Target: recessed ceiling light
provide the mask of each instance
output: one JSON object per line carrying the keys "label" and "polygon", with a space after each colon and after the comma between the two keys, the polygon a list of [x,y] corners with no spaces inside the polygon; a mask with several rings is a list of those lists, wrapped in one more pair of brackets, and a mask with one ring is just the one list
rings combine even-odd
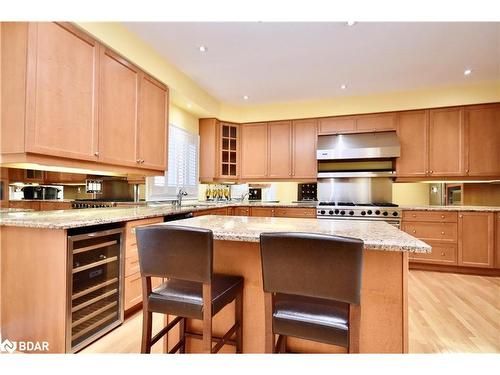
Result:
{"label": "recessed ceiling light", "polygon": [[347,26],[353,26],[358,22],[354,21],[348,21],[347,24]]}
{"label": "recessed ceiling light", "polygon": [[244,100],[248,100],[250,98],[246,95],[244,95],[243,98]]}
{"label": "recessed ceiling light", "polygon": [[471,69],[467,69],[464,71],[464,75],[466,76],[471,74],[472,72],[472,70]]}
{"label": "recessed ceiling light", "polygon": [[343,90],[344,90],[348,87],[344,84],[343,84],[339,87]]}
{"label": "recessed ceiling light", "polygon": [[200,46],[199,49],[200,52],[207,52],[208,50],[208,48],[204,46]]}

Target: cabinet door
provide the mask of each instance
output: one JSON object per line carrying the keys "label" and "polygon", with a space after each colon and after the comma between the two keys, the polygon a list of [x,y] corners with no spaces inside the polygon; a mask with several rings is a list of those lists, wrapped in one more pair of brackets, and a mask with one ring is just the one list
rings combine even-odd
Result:
{"label": "cabinet door", "polygon": [[459,234],[458,243],[458,265],[476,267],[493,267],[494,261],[494,214],[486,212],[459,212],[458,227]]}
{"label": "cabinet door", "polygon": [[374,132],[396,130],[396,113],[384,113],[382,114],[375,114],[365,115],[359,116],[356,120],[356,132]]}
{"label": "cabinet door", "polygon": [[27,96],[26,121],[27,130],[26,139],[26,151],[48,155],[87,160],[96,160],[97,142],[97,117],[96,108],[98,80],[98,43],[71,25],[52,23],[30,23],[28,34]]}
{"label": "cabinet door", "polygon": [[291,162],[292,157],[291,153],[292,147],[291,141],[292,135],[292,128],[291,121],[281,121],[277,122],[270,122],[268,125],[268,133],[269,139],[268,143],[269,147],[268,151],[269,159],[269,164],[268,177],[273,178],[288,178],[292,177]]}
{"label": "cabinet door", "polygon": [[318,134],[323,135],[343,133],[349,133],[354,132],[355,128],[356,118],[352,116],[348,116],[344,117],[339,117],[323,118],[318,120],[319,125],[319,129]]}
{"label": "cabinet door", "polygon": [[138,158],[140,166],[151,169],[161,170],[163,171],[167,169],[168,124],[168,91],[167,87],[148,76],[141,74],[139,108],[138,133],[137,140]]}
{"label": "cabinet door", "polygon": [[299,120],[297,121],[293,121],[292,154],[292,178],[306,178],[317,179],[317,160],[316,156],[317,140],[317,120]]}
{"label": "cabinet door", "polygon": [[466,108],[465,116],[466,126],[467,160],[466,173],[471,176],[500,176],[500,105],[490,105],[486,106],[477,106]]}
{"label": "cabinet door", "polygon": [[130,166],[137,166],[136,158],[137,108],[138,100],[139,70],[134,66],[113,52],[103,47],[100,56],[100,79],[99,102],[99,116],[98,120],[99,130],[99,160],[106,163]]}
{"label": "cabinet door", "polygon": [[239,149],[240,145],[239,136],[239,126],[236,124],[224,123],[220,123],[218,129],[219,133],[219,173],[217,177],[232,179],[237,179],[239,170],[238,166],[239,160]]}
{"label": "cabinet door", "polygon": [[250,208],[248,207],[234,207],[233,210],[233,216],[249,216],[250,214]]}
{"label": "cabinet door", "polygon": [[250,211],[251,212],[251,216],[258,217],[273,217],[275,212],[275,209],[273,208],[261,207],[252,207]]}
{"label": "cabinet door", "polygon": [[268,166],[267,165],[268,159],[267,155],[268,149],[268,138],[267,123],[256,123],[254,124],[245,124],[241,125],[241,135],[242,139],[241,154],[241,160],[242,164],[241,169],[241,176],[243,179],[248,178],[263,178],[267,177]]}
{"label": "cabinet door", "polygon": [[401,147],[401,153],[400,157],[396,159],[396,171],[398,177],[402,177],[425,176],[428,172],[428,121],[429,111],[410,111],[408,112],[402,112],[398,114],[397,123],[397,132]]}
{"label": "cabinet door", "polygon": [[429,137],[429,172],[430,176],[462,176],[465,174],[464,165],[464,139],[463,108],[450,108],[430,110]]}

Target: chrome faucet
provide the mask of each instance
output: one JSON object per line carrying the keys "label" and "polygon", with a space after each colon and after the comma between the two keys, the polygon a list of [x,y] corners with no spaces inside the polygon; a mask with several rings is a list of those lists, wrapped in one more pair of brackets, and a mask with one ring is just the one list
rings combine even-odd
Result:
{"label": "chrome faucet", "polygon": [[177,194],[177,198],[174,202],[173,200],[173,205],[176,206],[180,207],[182,204],[182,197],[188,195],[188,193],[184,190],[181,188],[180,188]]}
{"label": "chrome faucet", "polygon": [[245,199],[245,197],[249,196],[249,193],[247,192],[245,193],[243,193],[241,197],[241,201],[244,201]]}

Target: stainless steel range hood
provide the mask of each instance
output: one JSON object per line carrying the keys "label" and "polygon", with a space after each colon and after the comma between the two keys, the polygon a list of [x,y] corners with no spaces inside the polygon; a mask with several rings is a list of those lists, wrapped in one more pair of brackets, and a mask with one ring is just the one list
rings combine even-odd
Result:
{"label": "stainless steel range hood", "polygon": [[397,135],[395,131],[388,132],[334,135],[328,135],[318,136],[317,151],[317,160],[344,160],[349,159],[364,160],[369,159],[392,158],[400,156],[400,144]]}

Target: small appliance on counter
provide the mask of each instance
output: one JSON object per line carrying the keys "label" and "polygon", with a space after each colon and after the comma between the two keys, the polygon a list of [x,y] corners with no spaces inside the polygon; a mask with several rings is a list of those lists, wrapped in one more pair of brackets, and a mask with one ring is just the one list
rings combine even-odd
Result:
{"label": "small appliance on counter", "polygon": [[302,202],[307,201],[305,202],[316,201],[317,199],[317,183],[299,183],[298,186],[298,191],[297,200],[298,202]]}
{"label": "small appliance on counter", "polygon": [[23,199],[36,200],[52,200],[59,199],[58,194],[61,190],[60,188],[49,186],[40,186],[25,186],[21,189],[23,193]]}
{"label": "small appliance on counter", "polygon": [[262,199],[262,188],[249,188],[249,201],[261,201]]}

